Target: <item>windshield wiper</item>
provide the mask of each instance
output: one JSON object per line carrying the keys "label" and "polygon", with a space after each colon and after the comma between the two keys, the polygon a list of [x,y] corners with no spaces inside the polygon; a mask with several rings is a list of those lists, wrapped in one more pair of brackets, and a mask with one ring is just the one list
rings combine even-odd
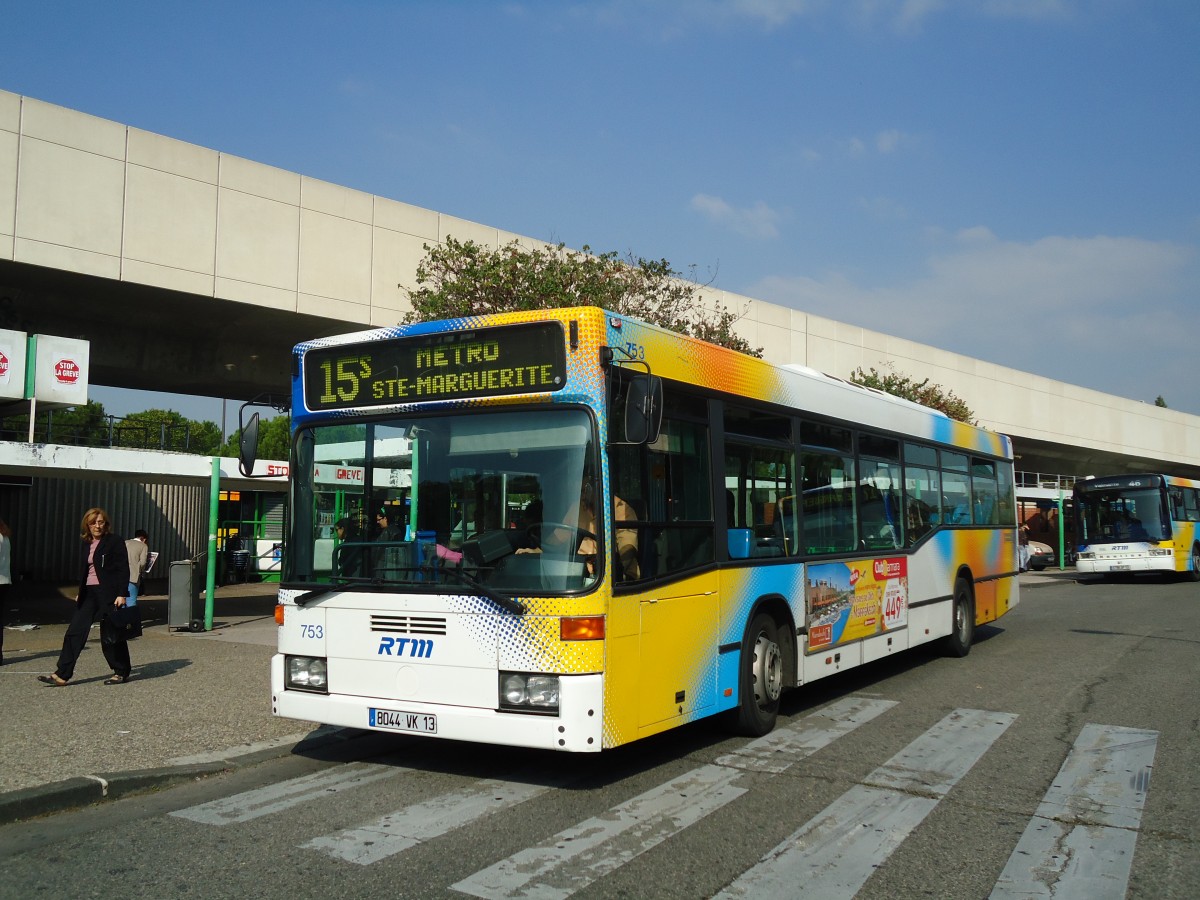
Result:
{"label": "windshield wiper", "polygon": [[[296,596],[293,602],[298,606],[303,606],[312,601],[336,591],[386,590],[392,592],[397,592],[409,589],[419,582],[409,582],[401,583],[375,578],[357,577],[347,579],[340,583],[324,585],[307,591]],[[514,614],[523,615],[527,609],[518,601],[493,589],[457,568],[447,568],[436,569],[437,574],[450,575],[459,582],[477,591],[497,605]],[[394,571],[426,572],[425,568],[413,567]]]}
{"label": "windshield wiper", "polygon": [[476,590],[502,608],[517,615],[523,615],[526,611],[524,605],[517,600],[501,593],[485,585],[472,576],[468,575],[460,568],[445,567],[437,570],[438,574],[452,575],[460,582]]}
{"label": "windshield wiper", "polygon": [[[386,581],[380,578],[356,576],[337,576],[343,580],[312,589],[296,596],[293,602],[299,606],[303,606],[312,601],[335,591],[385,590],[394,592],[407,589],[417,582],[408,582],[400,583],[392,581]],[[422,571],[417,567],[402,569],[392,569],[392,571],[404,571],[417,572]]]}

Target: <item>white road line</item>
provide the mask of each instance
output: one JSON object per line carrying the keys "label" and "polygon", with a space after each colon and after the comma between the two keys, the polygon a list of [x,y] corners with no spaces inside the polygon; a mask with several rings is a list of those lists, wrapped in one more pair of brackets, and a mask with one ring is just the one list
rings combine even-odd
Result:
{"label": "white road line", "polygon": [[320,850],[336,858],[362,865],[368,865],[404,851],[413,846],[530,799],[558,785],[547,783],[535,784],[501,780],[485,780],[473,784],[453,793],[442,795],[384,816],[367,825],[316,838],[302,845],[307,848]]}
{"label": "white road line", "polygon": [[1001,874],[990,897],[999,899],[1040,897],[1069,898],[1121,898],[1125,897],[1159,732],[1091,724],[1084,727]]}
{"label": "white road line", "polygon": [[892,701],[850,697],[839,701],[793,725],[764,736],[717,760],[716,764],[705,765],[558,834],[541,846],[524,850],[451,886],[458,891],[486,898],[518,896],[544,898],[565,898],[647,851],[746,792],[733,784],[743,770],[777,773],[826,746],[895,705]]}
{"label": "white road line", "polygon": [[170,815],[201,823],[220,826],[247,821],[293,807],[309,800],[390,778],[412,771],[406,768],[371,764],[351,764],[337,767],[173,812]]}
{"label": "white road line", "polygon": [[798,723],[774,731],[749,743],[738,750],[717,759],[716,764],[760,772],[781,773],[796,762],[811,755],[896,705],[895,701],[850,696],[837,701],[825,708],[802,718]]}
{"label": "white road line", "polygon": [[484,898],[515,896],[545,898],[565,898],[657,845],[746,792],[730,784],[742,773],[728,767],[705,765],[556,835],[550,842],[520,852],[451,886],[454,890]]}
{"label": "white road line", "polygon": [[864,784],[852,788],[818,814],[725,889],[717,897],[787,898],[813,896],[825,900],[852,898],[874,872],[1017,718],[1013,714],[961,709],[951,713],[865,779]]}

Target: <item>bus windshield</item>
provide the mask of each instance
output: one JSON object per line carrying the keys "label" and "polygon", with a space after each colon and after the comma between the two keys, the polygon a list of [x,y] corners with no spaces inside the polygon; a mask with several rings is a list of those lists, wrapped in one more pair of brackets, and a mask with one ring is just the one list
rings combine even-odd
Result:
{"label": "bus windshield", "polygon": [[495,594],[563,594],[592,588],[600,574],[603,549],[595,518],[596,441],[593,420],[584,409],[558,407],[524,411],[473,410],[438,416],[426,415],[350,424],[321,424],[297,433],[288,581],[370,589],[394,587],[467,591],[473,584]]}
{"label": "bus windshield", "polygon": [[1079,531],[1078,540],[1085,544],[1115,542],[1158,542],[1171,540],[1170,523],[1166,520],[1162,488],[1117,488],[1112,490],[1079,492],[1077,496]]}

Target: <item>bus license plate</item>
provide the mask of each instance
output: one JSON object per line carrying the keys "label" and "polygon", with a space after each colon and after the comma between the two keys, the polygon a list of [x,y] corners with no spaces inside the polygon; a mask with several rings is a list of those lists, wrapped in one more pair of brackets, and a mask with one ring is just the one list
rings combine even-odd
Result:
{"label": "bus license plate", "polygon": [[1131,568],[1131,566],[1127,564],[1115,564],[1110,567],[1112,571],[1129,571]]}
{"label": "bus license plate", "polygon": [[384,709],[369,708],[369,727],[418,733],[437,734],[437,720],[436,715]]}

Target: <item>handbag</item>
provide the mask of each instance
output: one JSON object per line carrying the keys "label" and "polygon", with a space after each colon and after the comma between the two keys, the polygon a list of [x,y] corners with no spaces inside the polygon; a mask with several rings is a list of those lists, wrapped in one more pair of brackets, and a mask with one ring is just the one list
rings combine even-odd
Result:
{"label": "handbag", "polygon": [[114,606],[108,612],[106,617],[110,625],[115,632],[118,640],[126,640],[140,636],[142,632],[141,614],[140,607],[124,605],[119,607]]}

